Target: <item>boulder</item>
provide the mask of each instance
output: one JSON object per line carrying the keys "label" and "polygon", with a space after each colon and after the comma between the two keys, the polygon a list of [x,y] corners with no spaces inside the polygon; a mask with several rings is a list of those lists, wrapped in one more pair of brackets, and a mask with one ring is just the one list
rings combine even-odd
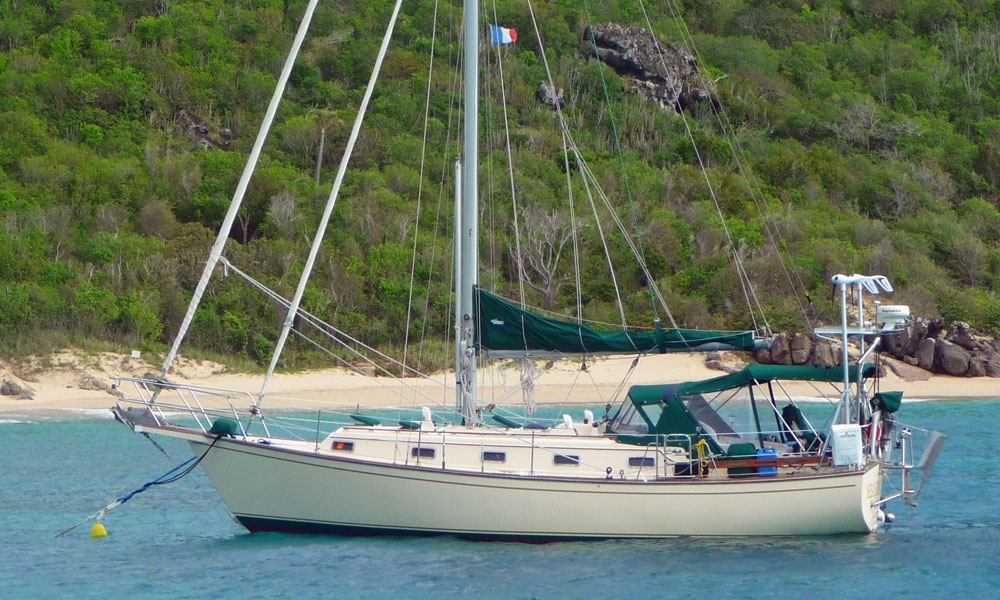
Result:
{"label": "boulder", "polygon": [[773,363],[781,365],[791,365],[791,351],[788,336],[782,332],[775,337],[770,350],[770,356]]}
{"label": "boulder", "polygon": [[1000,361],[994,360],[988,360],[985,365],[986,375],[993,378],[1000,378]]}
{"label": "boulder", "polygon": [[976,340],[968,323],[960,321],[955,321],[949,328],[944,339],[965,349],[971,351],[977,349],[978,345]]}
{"label": "boulder", "polygon": [[928,337],[921,341],[915,353],[915,357],[917,360],[917,366],[926,370],[931,370],[934,365],[934,361],[936,341],[935,339]]}
{"label": "boulder", "polygon": [[986,376],[986,360],[980,356],[974,356],[970,358],[968,368],[965,374],[968,377],[982,377]]}
{"label": "boulder", "polygon": [[81,376],[77,383],[77,387],[82,390],[95,391],[108,391],[112,388],[110,384],[92,375],[86,374]]}
{"label": "boulder", "polygon": [[934,362],[941,372],[955,376],[964,376],[969,368],[970,354],[963,348],[953,343],[943,339],[940,339],[935,342],[934,355]]}
{"label": "boulder", "polygon": [[891,371],[904,381],[908,382],[929,380],[931,376],[929,372],[904,362],[893,360],[886,360],[885,362]]}
{"label": "boulder", "polygon": [[793,335],[789,344],[791,360],[793,364],[799,365],[807,363],[812,350],[812,340],[806,335],[797,333]]}
{"label": "boulder", "polygon": [[553,108],[562,108],[565,106],[564,91],[561,87],[557,89],[547,81],[543,81],[540,85],[536,95],[541,102]]}
{"label": "boulder", "polygon": [[728,373],[735,373],[745,368],[746,364],[741,355],[734,352],[726,352],[719,351],[706,354],[706,359],[705,366],[710,369],[719,370]]}
{"label": "boulder", "polygon": [[817,340],[813,347],[811,362],[813,365],[827,367],[833,367],[836,363],[832,345],[828,342],[821,340]]}
{"label": "boulder", "polygon": [[5,380],[0,388],[0,395],[11,396],[20,396],[23,390],[21,386],[17,382],[10,380]]}
{"label": "boulder", "polygon": [[769,349],[763,348],[759,348],[753,351],[753,360],[758,363],[763,364],[772,364],[771,353]]}

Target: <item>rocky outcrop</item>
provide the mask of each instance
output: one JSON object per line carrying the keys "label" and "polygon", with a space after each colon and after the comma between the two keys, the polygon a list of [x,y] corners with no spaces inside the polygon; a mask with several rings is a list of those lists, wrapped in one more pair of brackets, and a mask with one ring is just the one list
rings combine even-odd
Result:
{"label": "rocky outcrop", "polygon": [[184,126],[189,135],[194,139],[196,143],[206,149],[214,147],[227,151],[231,143],[236,137],[231,129],[218,126],[185,109],[181,109],[177,114],[177,118]]}
{"label": "rocky outcrop", "polygon": [[970,377],[1000,377],[1000,339],[977,336],[968,323],[956,321],[947,326],[941,318],[928,320],[918,317],[910,317],[902,331],[882,337],[888,342],[886,347],[893,357],[936,373]]}
{"label": "rocky outcrop", "polygon": [[563,108],[565,104],[563,88],[556,88],[547,81],[542,81],[536,94],[539,100],[545,104],[553,108]]}
{"label": "rocky outcrop", "polygon": [[11,380],[5,380],[0,387],[0,395],[17,397],[18,399],[25,400],[29,400],[34,398],[34,390],[28,386],[20,384],[18,382]]}
{"label": "rocky outcrop", "polygon": [[680,112],[702,102],[709,102],[715,111],[722,107],[717,98],[710,93],[711,84],[698,70],[695,58],[682,49],[665,44],[656,39],[644,28],[624,26],[612,23],[602,23],[587,29],[584,34],[584,44],[596,43],[598,59],[611,67],[628,82],[634,91],[663,108]]}
{"label": "rocky outcrop", "polygon": [[834,351],[834,346],[829,342],[812,335],[797,333],[790,335],[782,333],[775,336],[769,349],[758,349],[754,351],[753,357],[755,362],[763,364],[796,365],[810,365],[830,367],[840,364],[840,353]]}
{"label": "rocky outcrop", "polygon": [[[883,334],[881,343],[885,353],[897,361],[889,363],[891,369],[902,378],[911,381],[919,378],[914,367],[930,372],[955,376],[1000,378],[1000,336],[989,338],[976,335],[968,323],[957,321],[948,325],[941,319],[927,319],[912,316],[900,330]],[[771,349],[754,351],[754,361],[764,364],[803,364],[833,366],[841,362],[841,347],[814,336],[797,333],[775,335]],[[848,346],[853,361],[857,357],[857,348]]]}

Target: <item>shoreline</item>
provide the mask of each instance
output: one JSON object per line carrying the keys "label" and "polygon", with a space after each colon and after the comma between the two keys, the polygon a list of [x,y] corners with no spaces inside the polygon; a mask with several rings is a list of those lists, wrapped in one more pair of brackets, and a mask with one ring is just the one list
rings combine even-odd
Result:
{"label": "shoreline", "polygon": [[[135,398],[131,383],[120,381],[122,390],[112,389],[113,377],[148,377],[159,370],[154,366],[130,356],[107,353],[86,357],[75,351],[66,351],[51,357],[28,374],[0,364],[2,380],[11,380],[31,390],[32,400],[0,395],[0,420],[9,415],[53,414],[110,411],[123,391]],[[273,375],[262,407],[266,410],[324,410],[350,412],[367,409],[428,406],[435,409],[454,406],[454,389],[444,384],[453,381],[453,373],[438,373],[427,378],[394,379],[365,377],[343,368]],[[681,353],[643,357],[634,367],[631,358],[603,358],[589,361],[583,371],[581,363],[567,360],[536,367],[539,376],[535,383],[535,401],[538,406],[556,406],[617,404],[628,385],[675,383],[721,376],[725,373],[705,367],[705,355]],[[904,401],[967,401],[1000,399],[1000,379],[924,375],[925,379],[905,381],[889,368],[880,385],[883,390],[904,390]],[[242,397],[233,402],[242,409],[259,392],[264,376],[226,372],[220,364],[178,359],[172,382],[229,390]],[[519,370],[509,364],[480,372],[480,403],[502,406],[523,405]],[[813,387],[797,382],[784,382],[785,390],[794,397],[819,397]],[[207,407],[228,408],[227,400],[206,396],[199,398]],[[623,374],[630,373],[623,388]]]}

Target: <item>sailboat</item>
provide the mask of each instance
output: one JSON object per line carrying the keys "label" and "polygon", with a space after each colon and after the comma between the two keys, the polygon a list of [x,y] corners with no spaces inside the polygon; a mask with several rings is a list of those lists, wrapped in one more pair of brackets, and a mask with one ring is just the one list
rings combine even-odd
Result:
{"label": "sailboat", "polygon": [[[653,332],[605,332],[533,313],[479,287],[476,272],[478,174],[478,2],[465,0],[465,126],[457,225],[456,418],[443,419],[424,406],[418,419],[394,419],[356,413],[353,423],[311,440],[272,435],[260,407],[260,396],[171,382],[167,375],[209,278],[220,264],[233,269],[221,252],[316,3],[310,1],[232,203],[159,379],[119,378],[136,391],[112,408],[117,418],[135,431],[185,440],[235,519],[249,531],[319,532],[352,535],[454,535],[473,539],[539,541],[682,536],[801,535],[875,531],[886,517],[885,503],[900,498],[914,506],[921,487],[910,480],[914,468],[928,476],[944,437],[933,437],[919,463],[915,463],[910,431],[896,423],[901,393],[878,391],[875,358],[881,335],[896,325],[866,325],[861,296],[892,291],[885,277],[856,275],[834,277],[842,295],[841,364],[836,367],[751,365],[738,372],[703,381],[629,387],[617,409],[597,419],[591,411],[548,427],[490,412],[477,405],[477,360],[490,353],[518,352],[537,357],[550,353],[658,353],[712,349],[753,350],[753,332],[710,332],[656,327]],[[832,413],[818,426],[807,415],[816,412],[787,393],[783,381],[828,387]],[[296,319],[306,314],[298,306],[320,243],[314,244],[296,294],[291,300],[268,378]],[[322,239],[349,154],[347,150],[316,237]],[[397,2],[374,69],[377,73],[400,6]],[[901,475],[897,493],[883,494],[883,485],[894,471]],[[849,289],[857,301],[857,326],[848,326]],[[853,363],[847,349],[853,337],[863,352]],[[374,85],[369,85],[361,105],[365,106]],[[360,119],[347,146],[351,148]]]}

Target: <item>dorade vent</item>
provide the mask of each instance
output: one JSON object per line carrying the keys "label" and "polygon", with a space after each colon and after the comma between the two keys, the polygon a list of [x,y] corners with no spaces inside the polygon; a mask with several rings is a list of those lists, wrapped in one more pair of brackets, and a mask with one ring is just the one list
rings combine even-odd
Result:
{"label": "dorade vent", "polygon": [[554,464],[559,465],[579,465],[580,461],[579,456],[575,455],[568,455],[556,454],[554,457]]}
{"label": "dorade vent", "polygon": [[629,467],[651,467],[655,466],[655,461],[653,457],[629,457],[628,462]]}
{"label": "dorade vent", "polygon": [[428,458],[435,458],[435,448],[419,447],[412,447],[411,450],[411,457]]}
{"label": "dorade vent", "polygon": [[347,441],[343,441],[335,440],[332,444],[332,449],[338,451],[352,452],[354,448],[354,442]]}
{"label": "dorade vent", "polygon": [[483,462],[495,462],[504,463],[506,459],[506,453],[497,451],[483,451],[482,456]]}

